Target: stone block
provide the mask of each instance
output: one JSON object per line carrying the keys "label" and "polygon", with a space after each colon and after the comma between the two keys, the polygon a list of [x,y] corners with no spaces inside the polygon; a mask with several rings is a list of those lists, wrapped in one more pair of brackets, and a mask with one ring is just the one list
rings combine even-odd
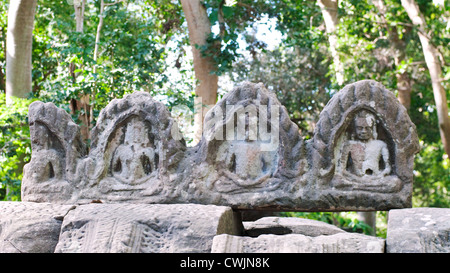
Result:
{"label": "stone block", "polygon": [[291,234],[301,234],[307,236],[314,237],[322,235],[330,235],[345,232],[345,231],[333,225],[324,222],[294,217],[265,217],[253,222],[243,222],[246,236],[256,237],[262,234],[272,234],[276,235]]}
{"label": "stone block", "polygon": [[0,253],[53,253],[58,242],[63,217],[73,208],[73,206],[44,203],[18,202],[6,202],[0,202]]}
{"label": "stone block", "polygon": [[386,242],[386,248],[388,253],[450,253],[450,208],[412,208],[410,209],[396,209],[389,212],[387,233]]}
{"label": "stone block", "polygon": [[132,204],[90,204],[79,206],[68,213],[63,222],[59,241],[56,247],[56,252],[65,253],[176,253],[210,252],[214,235],[225,233],[237,235],[242,234],[242,224],[231,208],[211,205],[180,204],[166,205]]}
{"label": "stone block", "polygon": [[383,253],[385,246],[385,240],[380,238],[354,233],[344,233],[329,235],[323,235],[312,237],[299,234],[273,235],[261,235],[256,238],[224,234],[214,237],[212,249],[212,253]]}

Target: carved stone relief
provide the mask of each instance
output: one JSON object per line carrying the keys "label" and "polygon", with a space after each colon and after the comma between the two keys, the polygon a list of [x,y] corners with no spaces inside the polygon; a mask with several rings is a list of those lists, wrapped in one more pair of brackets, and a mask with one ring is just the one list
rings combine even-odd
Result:
{"label": "carved stone relief", "polygon": [[[62,110],[51,104],[35,103],[30,106],[30,124],[32,128],[33,154],[32,159],[25,169],[23,199],[29,201],[67,203],[86,203],[96,200],[109,203],[121,202],[144,203],[190,203],[224,205],[239,209],[295,210],[300,211],[382,210],[411,206],[413,158],[419,147],[414,125],[410,120],[405,108],[398,102],[394,95],[377,82],[368,80],[350,84],[333,96],[322,112],[316,126],[313,139],[304,141],[285,108],[272,93],[261,84],[243,82],[223,97],[205,116],[202,141],[195,147],[187,148],[176,124],[164,104],[154,101],[148,93],[137,92],[112,101],[100,114],[97,124],[92,131],[92,143],[88,155],[79,139],[79,129]],[[59,120],[53,125],[50,119],[51,113],[58,113]]]}
{"label": "carved stone relief", "polygon": [[[406,110],[395,98],[394,94],[375,81],[366,80],[354,83],[346,86],[332,98],[322,112],[314,134],[313,147],[313,153],[317,176],[321,178],[321,186],[324,190],[323,197],[331,207],[340,207],[342,203],[355,203],[355,209],[360,208],[358,200],[365,199],[364,207],[368,208],[411,207],[412,177],[414,154],[420,149],[414,124],[410,120]],[[395,194],[396,198],[387,199],[387,194]],[[341,196],[340,191],[347,193]],[[387,200],[384,204],[381,200]]]}
{"label": "carved stone relief", "polygon": [[71,197],[76,185],[79,180],[80,170],[77,166],[79,161],[86,153],[86,149],[80,134],[79,127],[72,121],[70,116],[63,110],[50,103],[34,102],[29,106],[29,117],[32,152],[31,161],[24,166],[24,175],[22,183],[22,195],[39,202],[51,202],[57,200],[65,202],[70,201],[75,201]]}
{"label": "carved stone relief", "polygon": [[84,253],[88,252],[101,253],[136,253],[211,252],[212,240],[215,235],[223,233],[240,235],[242,231],[242,224],[238,222],[231,208],[226,207],[189,204],[154,205],[142,204],[90,204],[80,206],[68,213],[62,222],[60,237],[55,249],[55,253]]}
{"label": "carved stone relief", "polygon": [[171,185],[178,162],[182,159],[186,147],[183,139],[179,140],[172,138],[172,127],[178,129],[171,118],[169,112],[162,103],[154,101],[148,93],[136,92],[119,100],[113,100],[100,114],[97,126],[92,129],[92,144],[89,156],[90,168],[86,171],[89,178],[87,189],[80,197],[84,199],[103,199],[114,202],[137,200],[144,198],[150,198],[151,202],[163,202],[159,199],[164,199]]}
{"label": "carved stone relief", "polygon": [[[193,157],[198,163],[194,168],[191,178],[196,186],[201,192],[210,191],[216,193],[221,202],[236,203],[236,199],[247,200],[251,199],[257,202],[255,194],[270,192],[280,194],[291,192],[296,185],[293,180],[305,173],[306,167],[304,144],[298,132],[298,128],[289,118],[287,112],[274,95],[261,84],[243,83],[225,96],[206,114],[204,136],[198,146],[198,156]],[[259,201],[266,202],[267,198],[260,198]]]}
{"label": "carved stone relief", "polygon": [[380,123],[376,118],[374,114],[367,110],[359,110],[355,115],[348,127],[347,132],[341,136],[334,151],[337,164],[333,181],[333,185],[344,190],[363,190],[381,192],[395,192],[401,189],[401,181],[394,175],[392,175],[392,163],[391,158],[395,158],[395,154],[391,155],[393,148],[389,149],[386,140],[378,139],[378,131],[383,129],[377,127]]}
{"label": "carved stone relief", "polygon": [[152,175],[156,175],[157,173],[159,162],[158,147],[153,135],[150,132],[150,126],[137,118],[132,118],[128,123],[123,137],[123,141],[116,148],[113,153],[110,171],[111,171],[112,176],[126,184],[141,184]]}

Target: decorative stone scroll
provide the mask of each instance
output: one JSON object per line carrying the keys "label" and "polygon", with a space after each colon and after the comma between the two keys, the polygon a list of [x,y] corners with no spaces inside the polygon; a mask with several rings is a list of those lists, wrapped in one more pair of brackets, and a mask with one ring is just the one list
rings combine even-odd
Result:
{"label": "decorative stone scroll", "polygon": [[33,153],[31,161],[24,169],[22,201],[61,203],[65,204],[98,202],[109,203],[191,203],[230,206],[236,209],[279,210],[303,211],[386,210],[411,206],[413,158],[420,148],[415,128],[404,108],[391,92],[375,81],[366,80],[350,84],[333,96],[321,114],[312,139],[304,142],[297,127],[289,118],[289,114],[273,93],[260,84],[244,82],[227,94],[205,115],[203,138],[197,146],[188,149],[168,109],[161,103],[153,100],[149,93],[137,92],[112,101],[100,114],[97,124],[92,131],[92,143],[88,154],[80,140],[79,129],[65,112],[50,103],[34,102],[30,107],[30,121]]}

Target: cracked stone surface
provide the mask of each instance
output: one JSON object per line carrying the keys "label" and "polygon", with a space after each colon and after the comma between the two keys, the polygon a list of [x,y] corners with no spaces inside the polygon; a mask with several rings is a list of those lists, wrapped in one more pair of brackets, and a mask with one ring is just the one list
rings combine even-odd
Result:
{"label": "cracked stone surface", "polygon": [[331,235],[322,235],[314,237],[307,236],[300,234],[293,234],[279,235],[267,234],[261,235],[255,238],[251,237],[236,236],[224,234],[214,237],[212,249],[212,253],[384,253],[385,240],[380,238],[354,233],[338,233]]}
{"label": "cracked stone surface", "polygon": [[63,217],[74,207],[69,205],[62,205],[46,203],[16,202],[6,202],[0,202],[0,252],[5,253],[53,253],[58,242]]}
{"label": "cracked stone surface", "polygon": [[450,253],[450,208],[412,208],[410,209],[396,209],[389,212],[388,224],[386,241],[388,253]]}
{"label": "cracked stone surface", "polygon": [[67,214],[62,223],[61,234],[55,252],[64,253],[171,253],[199,253],[211,251],[212,240],[215,235],[225,233],[237,235],[242,234],[242,224],[230,208],[210,205],[180,204],[161,205],[137,204],[91,204],[79,206]]}

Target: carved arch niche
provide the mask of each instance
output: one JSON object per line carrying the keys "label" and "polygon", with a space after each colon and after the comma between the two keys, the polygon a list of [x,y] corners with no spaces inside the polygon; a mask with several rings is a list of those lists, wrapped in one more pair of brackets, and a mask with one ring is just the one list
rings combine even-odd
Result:
{"label": "carved arch niche", "polygon": [[38,120],[30,123],[30,133],[32,140],[33,157],[39,158],[39,160],[33,160],[35,170],[33,176],[37,179],[42,182],[54,179],[65,179],[65,150],[61,142],[58,138],[48,127],[44,122]]}
{"label": "carved arch niche", "polygon": [[340,190],[386,193],[395,193],[401,191],[411,192],[413,176],[411,172],[414,156],[419,150],[419,144],[414,125],[411,121],[406,110],[395,97],[395,95],[380,84],[371,80],[364,80],[346,86],[341,91],[334,95],[321,113],[315,129],[313,141],[313,154],[317,175],[320,179],[323,188],[331,187]]}
{"label": "carved arch niche", "polygon": [[198,165],[198,169],[213,169],[205,180],[210,181],[214,191],[226,194],[252,193],[260,191],[268,192],[280,189],[290,191],[295,187],[296,183],[281,183],[285,181],[292,181],[296,179],[301,179],[307,168],[304,143],[298,131],[298,127],[289,118],[287,110],[278,100],[275,95],[265,88],[262,83],[256,84],[248,82],[244,82],[225,95],[205,116],[204,127],[204,134],[199,146],[202,162]]}
{"label": "carved arch niche", "polygon": [[161,140],[155,133],[150,123],[140,116],[135,115],[131,115],[118,124],[110,136],[105,152],[105,161],[107,171],[107,175],[115,178],[124,184],[135,185],[143,183],[147,180],[158,176],[158,172],[160,161],[159,157]]}
{"label": "carved arch niche", "polygon": [[142,92],[136,92],[121,99],[115,99],[101,112],[96,126],[92,131],[92,148],[89,156],[92,160],[94,168],[90,167],[89,174],[91,183],[97,184],[105,199],[112,201],[119,201],[124,198],[158,195],[163,189],[170,173],[174,171],[182,157],[186,148],[183,139],[177,140],[172,137],[172,125],[176,126],[171,118],[170,113],[162,103],[154,101],[148,93]]}

